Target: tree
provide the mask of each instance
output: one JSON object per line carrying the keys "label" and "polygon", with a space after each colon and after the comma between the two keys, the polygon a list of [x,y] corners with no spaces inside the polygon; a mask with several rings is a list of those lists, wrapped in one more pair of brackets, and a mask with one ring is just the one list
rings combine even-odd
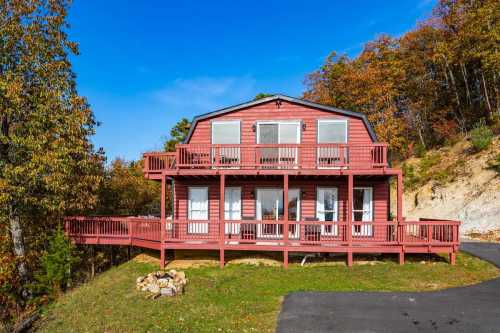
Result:
{"label": "tree", "polygon": [[182,118],[181,120],[177,122],[175,126],[171,129],[170,134],[170,139],[167,140],[164,146],[165,151],[171,152],[175,151],[175,144],[183,142],[189,132],[191,125],[190,121],[186,118]]}
{"label": "tree", "polygon": [[262,99],[268,97],[274,96],[273,94],[263,93],[259,93],[255,96],[254,100],[257,100]]}
{"label": "tree", "polygon": [[100,215],[159,215],[160,211],[160,184],[154,181],[148,180],[144,177],[143,170],[143,161],[129,162],[119,159],[115,159],[108,168],[106,168],[104,180],[99,193],[99,203],[96,212]]}
{"label": "tree", "polygon": [[[30,278],[28,266],[36,266],[37,255],[49,229],[53,229],[63,215],[81,212],[93,207],[97,201],[97,190],[102,179],[103,153],[95,151],[89,139],[94,133],[97,124],[85,98],[78,94],[74,75],[69,58],[70,54],[78,54],[77,45],[69,40],[65,31],[69,27],[66,20],[68,1],[31,0],[9,1],[0,1],[0,120],[1,124],[0,139],[0,222],[1,232],[10,231],[11,249],[16,258],[18,272],[22,285],[26,286]],[[23,286],[22,293],[24,300],[30,295]]]}
{"label": "tree", "polygon": [[411,155],[416,145],[424,149],[451,141],[457,136],[471,130],[479,119],[484,118],[491,124],[500,113],[499,75],[500,71],[500,59],[498,49],[500,35],[498,1],[439,0],[430,19],[420,23],[415,29],[398,38],[383,35],[367,43],[360,55],[352,59],[332,53],[323,66],[306,77],[307,90],[304,94],[305,99],[365,113],[375,129],[380,140],[387,141],[392,151],[403,157]]}

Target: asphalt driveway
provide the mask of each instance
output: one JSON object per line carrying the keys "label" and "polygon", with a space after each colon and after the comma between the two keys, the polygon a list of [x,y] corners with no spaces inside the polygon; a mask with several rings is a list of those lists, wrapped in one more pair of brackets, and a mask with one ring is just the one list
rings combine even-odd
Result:
{"label": "asphalt driveway", "polygon": [[[292,332],[428,332],[500,332],[500,278],[472,286],[448,289],[434,292],[325,292],[298,292],[287,295],[278,319],[277,333]],[[500,267],[500,244],[462,243],[461,249],[489,261]]]}

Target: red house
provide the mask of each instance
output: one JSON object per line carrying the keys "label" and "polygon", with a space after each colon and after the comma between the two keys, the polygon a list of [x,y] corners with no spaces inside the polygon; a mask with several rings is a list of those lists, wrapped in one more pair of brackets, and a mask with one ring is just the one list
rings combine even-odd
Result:
{"label": "red house", "polygon": [[[281,251],[287,267],[289,252],[346,252],[348,265],[352,265],[353,253],[395,253],[399,255],[399,262],[403,264],[405,253],[448,253],[453,265],[459,244],[459,222],[439,220],[406,221],[402,215],[402,171],[390,166],[387,156],[387,144],[378,142],[376,135],[364,114],[339,109],[281,95],[269,97],[222,109],[195,117],[185,143],[177,145],[175,152],[159,152],[145,153],[144,177],[162,182],[161,218],[116,217],[70,217],[66,219],[67,233],[78,242],[88,244],[126,244],[160,250],[162,267],[166,249],[208,249],[220,251],[220,262],[223,267],[225,251],[236,250]],[[391,199],[390,188],[391,178],[397,182],[397,196]],[[173,207],[172,212],[166,212],[166,196],[171,196]],[[390,201],[395,199],[397,208],[394,216],[390,211]]]}

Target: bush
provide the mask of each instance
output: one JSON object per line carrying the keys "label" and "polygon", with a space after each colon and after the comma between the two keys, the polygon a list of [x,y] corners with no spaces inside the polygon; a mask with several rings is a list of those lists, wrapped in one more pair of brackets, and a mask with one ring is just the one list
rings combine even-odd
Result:
{"label": "bush", "polygon": [[485,124],[484,120],[481,120],[474,128],[470,133],[471,141],[473,147],[476,152],[481,151],[485,149],[491,144],[493,137],[493,133],[491,129]]}
{"label": "bush", "polygon": [[39,292],[51,294],[56,294],[67,287],[72,275],[72,269],[79,260],[76,254],[75,247],[65,235],[61,228],[59,227],[49,239],[47,251],[41,256],[41,270],[36,276],[38,293]]}

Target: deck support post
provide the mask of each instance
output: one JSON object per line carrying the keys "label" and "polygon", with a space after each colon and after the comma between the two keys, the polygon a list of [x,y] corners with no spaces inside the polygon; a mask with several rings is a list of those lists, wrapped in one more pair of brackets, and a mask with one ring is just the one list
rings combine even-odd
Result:
{"label": "deck support post", "polygon": [[403,219],[402,214],[403,216],[403,181],[402,172],[400,169],[397,174],[397,220],[398,224],[401,224]]}
{"label": "deck support post", "polygon": [[225,175],[221,173],[220,178],[219,199],[220,197],[219,206],[219,235],[220,257],[220,267],[223,268],[224,266],[224,253],[225,239],[224,241],[225,235],[225,225],[224,221],[225,217]]}
{"label": "deck support post", "polygon": [[347,265],[350,267],[353,263],[353,256],[351,248],[352,244],[352,233],[353,229],[352,225],[353,215],[353,174],[348,174],[348,187],[347,210],[347,226],[346,231],[348,247],[347,258]]}
{"label": "deck support post", "polygon": [[160,210],[161,208],[160,227],[160,243],[159,247],[160,251],[160,268],[163,269],[165,268],[165,260],[164,239],[166,223],[166,177],[163,173],[162,175],[161,186],[161,205]]}
{"label": "deck support post", "polygon": [[399,264],[402,265],[405,263],[405,254],[403,250],[402,249],[399,253]]}
{"label": "deck support post", "polygon": [[348,267],[352,267],[353,265],[353,252],[350,250],[348,250],[347,255],[347,265]]}
{"label": "deck support post", "polygon": [[449,254],[449,260],[451,265],[455,265],[456,263],[456,252],[452,252],[450,253]]}
{"label": "deck support post", "polygon": [[286,251],[283,251],[283,265],[284,269],[288,269],[288,267],[289,255],[288,250],[284,250]]}
{"label": "deck support post", "polygon": [[284,246],[286,247],[288,246],[289,230],[289,192],[289,175],[284,173],[284,177],[283,182],[284,180],[283,189],[283,210],[284,214],[283,221],[283,238]]}

